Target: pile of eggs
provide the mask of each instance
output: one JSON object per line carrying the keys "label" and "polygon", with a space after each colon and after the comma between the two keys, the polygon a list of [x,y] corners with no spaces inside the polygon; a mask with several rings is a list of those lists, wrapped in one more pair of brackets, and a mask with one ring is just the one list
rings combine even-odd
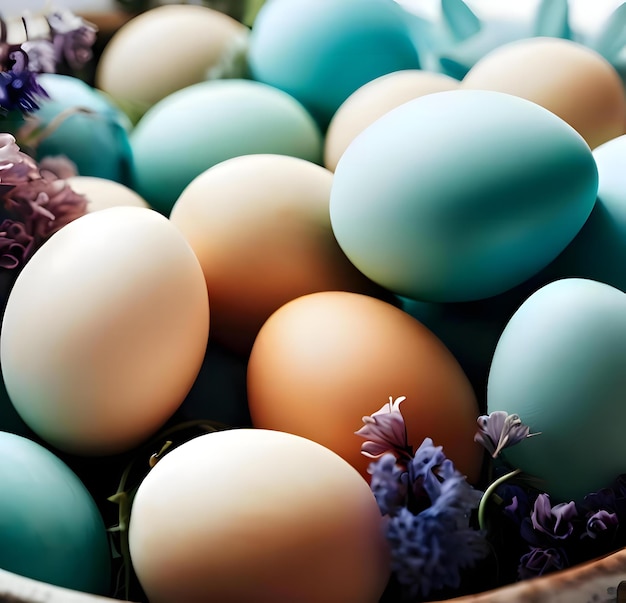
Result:
{"label": "pile of eggs", "polygon": [[545,36],[504,43],[477,60],[460,79],[422,67],[413,17],[393,0],[268,0],[250,28],[217,11],[194,5],[164,5],[133,18],[110,38],[98,63],[95,87],[67,75],[47,74],[40,79],[49,96],[35,117],[53,127],[35,150],[37,158],[63,153],[78,166],[69,184],[88,199],[88,212],[49,238],[10,285],[2,321],[0,356],[5,389],[1,410],[3,568],[67,588],[107,595],[114,593],[106,515],[96,472],[111,464],[115,475],[151,441],[159,452],[161,430],[189,420],[215,420],[232,428],[190,438],[162,456],[137,487],[129,517],[128,545],[134,571],[149,603],[216,601],[378,602],[389,580],[389,554],[356,429],[391,397],[407,396],[401,407],[413,447],[430,436],[473,484],[479,484],[484,452],[473,440],[478,415],[495,409],[518,413],[538,436],[511,450],[510,462],[544,480],[554,501],[575,499],[625,473],[626,309],[626,176],[626,96],[620,75],[604,57],[578,42]]}

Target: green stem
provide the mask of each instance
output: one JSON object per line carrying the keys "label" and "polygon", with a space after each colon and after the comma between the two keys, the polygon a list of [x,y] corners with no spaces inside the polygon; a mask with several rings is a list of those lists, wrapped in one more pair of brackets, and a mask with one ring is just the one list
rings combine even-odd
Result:
{"label": "green stem", "polygon": [[482,531],[486,529],[486,510],[487,502],[498,486],[521,472],[521,469],[516,469],[508,473],[493,481],[485,491],[480,501],[478,509],[478,519],[479,527]]}

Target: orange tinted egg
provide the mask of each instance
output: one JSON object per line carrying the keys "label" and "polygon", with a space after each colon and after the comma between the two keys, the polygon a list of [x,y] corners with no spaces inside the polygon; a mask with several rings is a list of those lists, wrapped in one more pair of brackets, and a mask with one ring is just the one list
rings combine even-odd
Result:
{"label": "orange tinted egg", "polygon": [[251,415],[255,426],[293,433],[316,441],[336,452],[365,475],[369,460],[359,452],[363,439],[353,433],[362,426],[362,417],[378,410],[392,397],[407,396],[401,407],[406,423],[409,442],[415,449],[429,436],[471,481],[478,479],[483,452],[473,439],[479,412],[475,394],[466,376],[451,353],[435,335],[414,318],[391,304],[362,294],[334,291],[310,294],[291,301],[276,311],[262,327],[254,343],[248,365],[248,392]]}
{"label": "orange tinted egg", "polygon": [[559,38],[537,37],[512,42],[496,48],[476,63],[461,82],[461,88],[492,90],[511,94],[534,102],[548,109],[568,123],[584,137],[591,149],[624,133],[626,122],[626,96],[620,77],[612,65],[597,52],[581,44]]}

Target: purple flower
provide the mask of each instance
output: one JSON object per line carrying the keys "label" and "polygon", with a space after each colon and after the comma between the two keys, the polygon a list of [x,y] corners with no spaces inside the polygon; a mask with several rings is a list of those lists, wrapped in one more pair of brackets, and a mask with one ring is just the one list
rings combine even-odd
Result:
{"label": "purple flower", "polygon": [[552,547],[546,548],[536,547],[532,547],[530,551],[521,557],[518,569],[518,578],[522,580],[540,576],[555,571],[561,570],[569,566],[569,562],[565,553],[562,549]]}
{"label": "purple flower", "polygon": [[498,456],[504,448],[512,446],[527,438],[539,434],[535,433],[531,434],[528,426],[524,425],[517,414],[509,414],[504,411],[495,411],[487,415],[480,416],[477,421],[479,430],[475,435],[474,440],[482,445],[494,459]]}
{"label": "purple flower", "polygon": [[4,189],[8,188],[12,188],[16,185],[25,183],[31,180],[39,177],[39,169],[35,160],[27,154],[20,151],[15,139],[11,134],[5,133],[0,133],[0,184],[5,185]]}
{"label": "purple flower", "polygon": [[566,503],[560,503],[552,507],[548,494],[542,493],[537,496],[531,515],[532,527],[537,531],[547,535],[553,539],[562,540],[566,539],[573,533],[574,527],[572,521],[578,514],[575,503],[573,501]]}
{"label": "purple flower", "polygon": [[407,474],[405,469],[398,465],[396,457],[391,453],[386,453],[369,465],[368,472],[371,475],[370,486],[380,509],[383,515],[393,515],[397,514],[398,510],[405,505],[407,497],[408,488],[407,481]]}
{"label": "purple flower", "polygon": [[51,41],[42,39],[36,40],[30,40],[25,42],[21,45],[21,49],[26,53],[28,61],[28,70],[37,73],[55,73],[57,61],[55,49]]}
{"label": "purple flower", "polygon": [[72,69],[78,69],[87,63],[93,57],[92,48],[96,39],[97,28],[69,11],[54,11],[46,17],[53,34],[53,44],[56,50],[58,61],[65,60]]}
{"label": "purple flower", "polygon": [[24,263],[30,254],[33,244],[33,237],[27,233],[23,224],[10,219],[4,219],[0,225],[0,268],[9,269],[13,269]]}
{"label": "purple flower", "polygon": [[614,534],[618,526],[618,519],[616,513],[611,513],[605,510],[600,510],[590,515],[587,519],[585,535],[595,539],[601,536],[611,535]]}
{"label": "purple flower", "polygon": [[489,553],[489,547],[483,533],[470,527],[467,515],[459,512],[457,507],[449,504],[448,489],[452,494],[456,486],[450,482],[444,495],[432,506],[417,514],[413,514],[407,508],[402,508],[395,517],[390,518],[387,528],[387,538],[391,547],[392,569],[398,581],[405,589],[410,597],[427,596],[432,592],[447,587],[458,588],[461,581],[461,570],[472,567]]}
{"label": "purple flower", "polygon": [[355,434],[366,439],[361,448],[362,454],[370,458],[377,458],[388,452],[396,454],[399,458],[410,459],[412,454],[412,450],[407,441],[406,427],[399,406],[406,398],[401,396],[394,401],[390,395],[389,400],[381,409],[369,416],[364,416],[362,420],[364,424]]}

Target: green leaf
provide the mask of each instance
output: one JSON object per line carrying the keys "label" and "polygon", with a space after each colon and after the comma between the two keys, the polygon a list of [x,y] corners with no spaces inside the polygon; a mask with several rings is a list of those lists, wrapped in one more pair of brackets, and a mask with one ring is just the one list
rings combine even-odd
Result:
{"label": "green leaf", "polygon": [[572,34],[569,22],[569,4],[568,0],[541,0],[535,20],[535,26],[534,35],[567,39],[571,39]]}
{"label": "green leaf", "polygon": [[620,5],[608,18],[598,35],[593,46],[595,50],[611,62],[616,60],[626,44],[626,2]]}
{"label": "green leaf", "polygon": [[477,17],[463,0],[442,0],[441,4],[443,17],[454,38],[458,41],[463,41],[478,33],[481,28],[480,20]]}

